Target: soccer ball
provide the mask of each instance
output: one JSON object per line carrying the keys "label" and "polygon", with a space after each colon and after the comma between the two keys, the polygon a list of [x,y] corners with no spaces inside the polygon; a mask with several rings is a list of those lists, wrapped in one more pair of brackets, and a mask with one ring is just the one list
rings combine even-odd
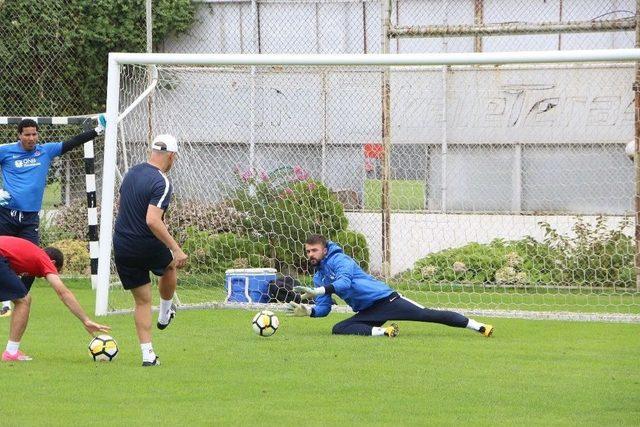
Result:
{"label": "soccer ball", "polygon": [[634,160],[635,152],[635,140],[632,140],[627,143],[625,148],[625,152],[628,158],[632,161]]}
{"label": "soccer ball", "polygon": [[101,361],[108,362],[114,360],[118,353],[118,347],[116,342],[111,336],[102,334],[104,335],[99,335],[93,338],[89,344],[88,348],[91,355],[94,361]]}
{"label": "soccer ball", "polygon": [[255,332],[260,336],[267,337],[273,335],[277,330],[279,326],[279,320],[277,316],[272,312],[267,310],[263,310],[255,315],[252,320],[252,327]]}

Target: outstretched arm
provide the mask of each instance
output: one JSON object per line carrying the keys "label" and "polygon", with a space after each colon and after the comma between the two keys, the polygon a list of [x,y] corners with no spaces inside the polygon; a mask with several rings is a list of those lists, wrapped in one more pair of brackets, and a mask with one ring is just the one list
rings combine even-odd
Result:
{"label": "outstretched arm", "polygon": [[106,126],[106,120],[104,115],[100,114],[98,117],[98,125],[94,130],[87,131],[75,136],[69,140],[62,143],[61,155],[95,138],[103,132]]}
{"label": "outstretched arm", "polygon": [[58,275],[50,273],[46,275],[46,279],[56,292],[61,300],[67,307],[83,324],[86,330],[91,334],[98,332],[106,332],[110,330],[109,326],[98,324],[92,321],[87,315],[80,305],[75,296],[64,284]]}
{"label": "outstretched arm", "polygon": [[62,143],[61,155],[97,137],[98,133],[94,130],[89,130],[91,131],[86,131],[80,134],[73,137],[69,140]]}

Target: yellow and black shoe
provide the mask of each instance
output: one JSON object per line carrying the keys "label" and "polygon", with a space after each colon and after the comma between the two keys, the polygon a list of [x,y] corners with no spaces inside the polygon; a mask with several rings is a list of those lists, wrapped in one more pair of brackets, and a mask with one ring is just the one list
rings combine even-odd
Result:
{"label": "yellow and black shoe", "polygon": [[3,306],[0,310],[0,317],[10,317],[12,313],[12,311],[11,307],[7,306]]}
{"label": "yellow and black shoe", "polygon": [[390,338],[396,337],[399,333],[399,328],[397,324],[396,323],[392,323],[387,327],[385,329],[385,333],[384,331],[385,336],[392,337]]}
{"label": "yellow and black shoe", "polygon": [[480,327],[479,332],[486,337],[491,337],[493,333],[494,329],[495,328],[491,325],[487,324]]}

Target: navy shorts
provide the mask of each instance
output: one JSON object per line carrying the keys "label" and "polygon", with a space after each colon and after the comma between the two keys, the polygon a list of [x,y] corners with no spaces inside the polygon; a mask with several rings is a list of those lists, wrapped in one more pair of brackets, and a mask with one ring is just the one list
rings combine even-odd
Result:
{"label": "navy shorts", "polygon": [[5,236],[12,236],[25,239],[39,246],[39,235],[38,230],[40,221],[38,212],[25,212],[9,209],[5,207],[0,207],[0,235]]}
{"label": "navy shorts", "polygon": [[129,241],[115,237],[114,240],[114,256],[117,273],[124,288],[128,290],[150,283],[150,272],[157,276],[162,276],[169,264],[174,260],[171,252],[160,240],[133,243]]}
{"label": "navy shorts", "polygon": [[[40,221],[38,212],[25,212],[14,210],[4,207],[0,207],[0,236],[12,236],[22,238],[31,242],[37,245],[40,243],[39,234],[39,223]],[[36,278],[31,276],[22,276],[21,280],[28,291]]]}
{"label": "navy shorts", "polygon": [[381,327],[385,322],[392,320],[404,320],[437,323],[455,327],[465,327],[468,323],[468,318],[456,312],[428,309],[404,297],[396,292],[392,292],[390,295],[375,302],[372,306],[357,313],[353,316],[342,321],[333,326],[333,334],[360,335],[371,335],[371,327]]}
{"label": "navy shorts", "polygon": [[16,300],[25,297],[29,291],[31,283],[25,284],[11,268],[8,260],[2,256],[0,256],[0,301]]}

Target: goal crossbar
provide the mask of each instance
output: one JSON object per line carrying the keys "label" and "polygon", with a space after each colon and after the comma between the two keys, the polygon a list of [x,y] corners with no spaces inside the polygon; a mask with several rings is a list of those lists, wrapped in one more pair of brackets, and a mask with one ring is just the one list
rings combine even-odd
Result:
{"label": "goal crossbar", "polygon": [[112,233],[117,151],[117,124],[119,120],[120,66],[129,64],[165,66],[178,65],[204,66],[298,66],[429,66],[480,65],[536,64],[543,63],[564,63],[629,62],[640,60],[640,49],[612,49],[608,50],[535,51],[521,52],[410,54],[250,54],[169,54],[147,53],[110,53],[108,66],[107,105],[106,113],[108,125],[105,134],[104,167],[101,214],[103,225],[100,229],[100,241],[105,243],[100,246],[100,262],[98,268],[98,285],[96,299],[96,315],[107,314],[110,270],[111,248]]}
{"label": "goal crossbar", "polygon": [[119,64],[198,65],[316,65],[374,65],[381,66],[404,65],[469,65],[565,62],[596,62],[635,61],[640,59],[640,49],[596,49],[592,50],[542,51],[459,53],[389,54],[178,54],[156,53],[109,53],[109,61]]}

